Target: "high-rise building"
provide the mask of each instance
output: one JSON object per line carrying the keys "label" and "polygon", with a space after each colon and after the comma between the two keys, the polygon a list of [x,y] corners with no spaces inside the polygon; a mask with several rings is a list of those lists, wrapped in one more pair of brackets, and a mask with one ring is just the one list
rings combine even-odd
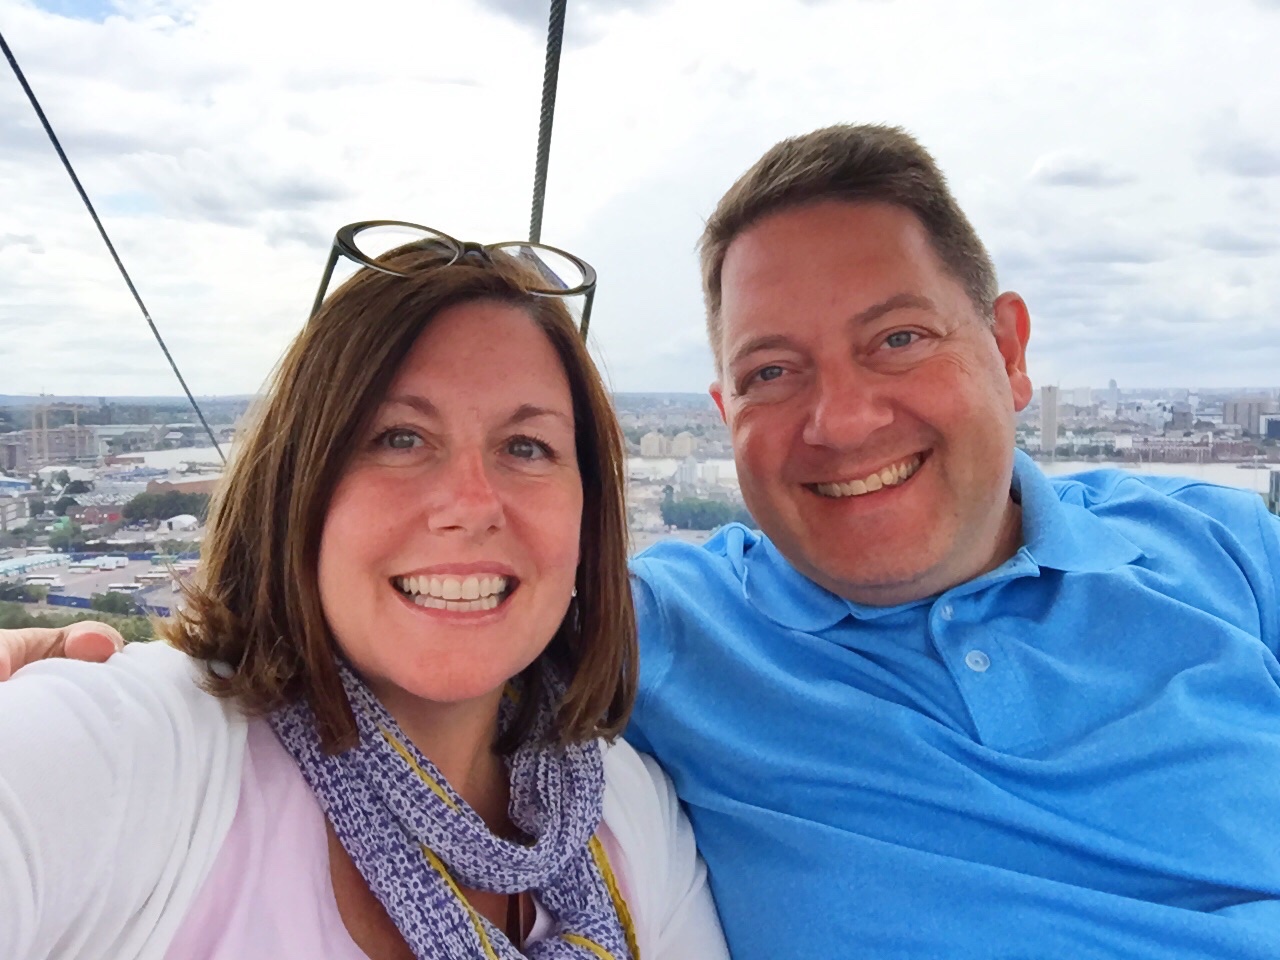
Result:
{"label": "high-rise building", "polygon": [[684,458],[693,454],[697,448],[697,441],[695,437],[687,431],[682,431],[672,439],[670,447],[670,455],[677,458]]}
{"label": "high-rise building", "polygon": [[652,431],[643,435],[640,440],[640,451],[642,457],[661,457],[667,455],[668,439],[656,431]]}
{"label": "high-rise building", "polygon": [[692,486],[696,484],[698,479],[698,464],[695,458],[690,455],[685,457],[677,467],[676,474],[676,479],[677,483],[683,486]]}
{"label": "high-rise building", "polygon": [[1058,386],[1043,386],[1041,390],[1041,432],[1040,445],[1042,451],[1053,452],[1057,447],[1059,390]]}
{"label": "high-rise building", "polygon": [[1265,396],[1236,397],[1224,403],[1223,424],[1238,424],[1248,434],[1256,435],[1260,434],[1260,419],[1263,414],[1277,413],[1275,401]]}
{"label": "high-rise building", "polygon": [[1071,403],[1078,408],[1087,408],[1092,406],[1092,388],[1086,386],[1076,388],[1070,392]]}
{"label": "high-rise building", "polygon": [[1116,380],[1112,379],[1108,382],[1107,395],[1107,403],[1113,407],[1118,407],[1120,400],[1120,392]]}

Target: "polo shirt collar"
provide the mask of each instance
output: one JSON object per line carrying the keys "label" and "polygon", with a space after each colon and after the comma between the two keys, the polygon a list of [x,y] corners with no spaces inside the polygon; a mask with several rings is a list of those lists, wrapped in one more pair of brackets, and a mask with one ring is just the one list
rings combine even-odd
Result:
{"label": "polo shirt collar", "polygon": [[1018,552],[1039,567],[1069,572],[1104,572],[1134,561],[1143,555],[1141,550],[1102,519],[1082,505],[1063,501],[1052,482],[1027,454],[1019,450],[1015,452],[1012,488],[1022,505],[1023,548]]}
{"label": "polo shirt collar", "polygon": [[[1002,579],[1047,568],[1070,572],[1102,572],[1129,563],[1143,555],[1140,549],[1083,506],[1062,501],[1050,480],[1028,455],[1016,450],[1011,488],[1022,505],[1023,545],[1016,556],[975,583]],[[873,607],[848,601],[824,589],[795,569],[764,534],[735,524],[721,530],[726,555],[742,586],[743,596],[766,617],[784,627],[807,633],[818,633],[832,627],[850,615],[860,620],[877,619],[932,600],[928,598],[895,607]]]}
{"label": "polo shirt collar", "polygon": [[783,627],[814,635],[830,628],[845,618],[850,612],[846,601],[816,584],[793,567],[777,550],[770,540],[761,533],[751,531],[740,541],[742,552],[737,558],[729,557],[741,579],[744,597],[766,617]]}

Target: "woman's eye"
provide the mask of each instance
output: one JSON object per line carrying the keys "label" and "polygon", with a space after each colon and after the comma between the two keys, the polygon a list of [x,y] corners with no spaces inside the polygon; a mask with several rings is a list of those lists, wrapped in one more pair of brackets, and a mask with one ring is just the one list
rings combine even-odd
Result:
{"label": "woman's eye", "polygon": [[410,430],[393,428],[383,432],[377,437],[376,442],[378,446],[389,449],[401,450],[410,449],[423,445],[423,441],[417,434]]}
{"label": "woman's eye", "polygon": [[529,460],[538,460],[550,458],[551,454],[550,448],[544,442],[528,437],[517,437],[511,439],[507,445],[508,452],[517,458]]}
{"label": "woman's eye", "polygon": [[890,334],[885,338],[884,345],[892,349],[897,349],[908,346],[917,340],[919,335],[910,331],[897,331]]}

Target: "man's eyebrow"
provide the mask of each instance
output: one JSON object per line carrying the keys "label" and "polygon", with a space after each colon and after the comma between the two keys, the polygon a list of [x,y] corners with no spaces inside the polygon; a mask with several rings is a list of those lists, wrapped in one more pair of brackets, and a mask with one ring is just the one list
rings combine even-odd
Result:
{"label": "man's eyebrow", "polygon": [[877,304],[871,306],[854,315],[849,322],[855,325],[859,325],[871,322],[895,310],[907,308],[912,308],[930,310],[934,309],[934,303],[926,297],[920,295],[908,293],[899,293]]}
{"label": "man's eyebrow", "polygon": [[727,362],[727,367],[732,367],[751,354],[763,350],[782,348],[794,348],[794,342],[784,334],[769,334],[750,338],[741,345],[732,353]]}

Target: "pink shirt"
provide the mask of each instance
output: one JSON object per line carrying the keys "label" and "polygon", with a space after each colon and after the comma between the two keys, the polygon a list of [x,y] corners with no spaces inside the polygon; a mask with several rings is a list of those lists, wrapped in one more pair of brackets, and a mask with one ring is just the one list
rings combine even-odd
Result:
{"label": "pink shirt", "polygon": [[[57,659],[26,666],[0,688],[0,959],[13,960],[365,960],[342,924],[331,886],[325,818],[300,773],[265,721],[246,717],[234,702],[212,697],[200,687],[204,668],[170,647],[135,643],[103,665]],[[603,746],[605,771],[604,819],[600,834],[634,921],[637,943],[645,960],[728,960],[703,866],[670,781],[653,762],[621,741]],[[552,921],[540,911],[531,940],[548,936]]]}
{"label": "pink shirt", "polygon": [[[328,960],[368,960],[350,936],[340,916],[331,885],[327,833],[323,812],[297,767],[264,720],[250,720],[239,800],[233,822],[211,871],[165,956],[171,960],[198,960],[233,957],[243,960],[277,960],[282,957],[322,957]],[[599,834],[625,899],[631,900],[625,860],[606,824]],[[536,942],[551,933],[552,918],[539,906],[529,942]]]}

